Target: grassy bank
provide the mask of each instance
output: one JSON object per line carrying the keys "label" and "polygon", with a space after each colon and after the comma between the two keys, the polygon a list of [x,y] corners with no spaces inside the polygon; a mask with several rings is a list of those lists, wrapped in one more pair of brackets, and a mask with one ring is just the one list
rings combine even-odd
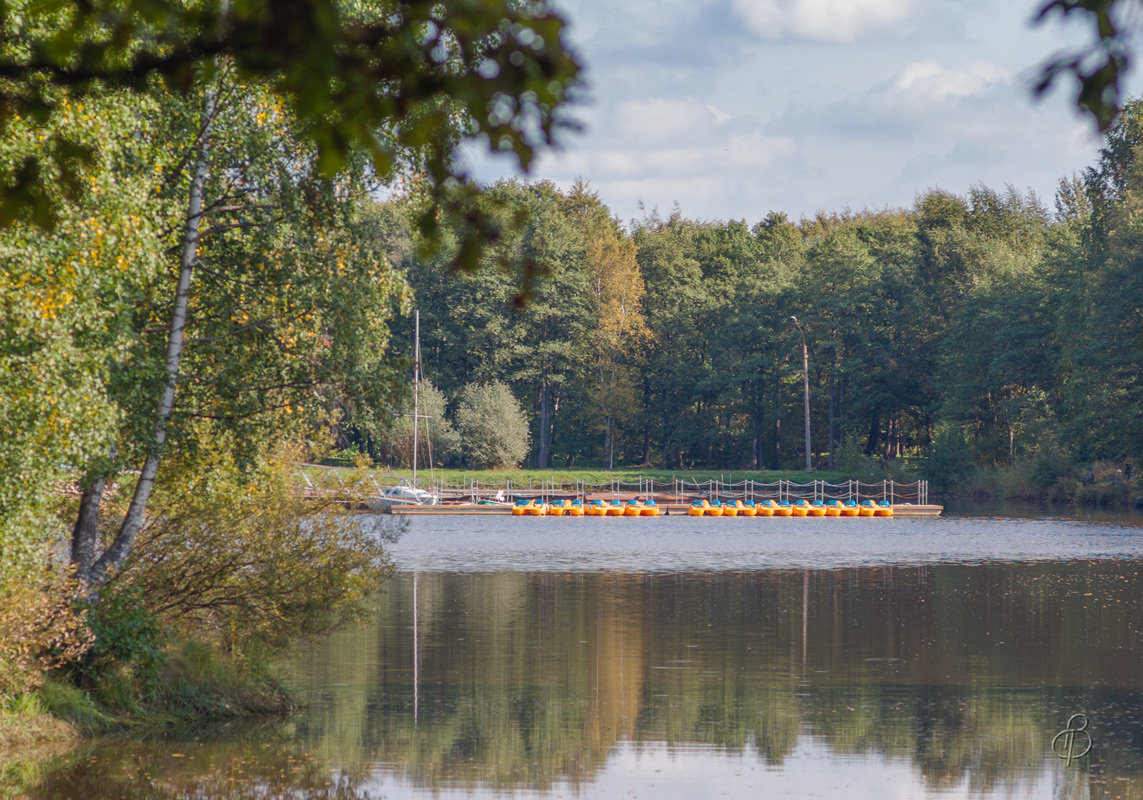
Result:
{"label": "grassy bank", "polygon": [[218,649],[201,642],[186,642],[168,647],[152,670],[137,663],[110,664],[82,688],[78,687],[74,670],[52,675],[36,689],[11,698],[0,709],[0,797],[17,795],[40,780],[46,765],[78,746],[85,738],[104,735],[177,736],[188,730],[196,735],[216,724],[258,720],[287,715],[297,708],[296,702],[269,670],[236,663]]}
{"label": "grassy bank", "polygon": [[[551,469],[477,470],[451,469],[418,469],[418,481],[444,481],[454,485],[475,481],[485,485],[504,485],[510,481],[514,486],[539,485],[546,482],[571,483],[578,481],[590,484],[606,484],[616,481],[631,483],[638,482],[640,478],[654,480],[660,483],[670,483],[676,479],[701,483],[713,480],[740,482],[746,479],[761,483],[771,483],[783,480],[804,483],[820,480],[835,482],[846,480],[846,475],[839,471],[758,470],[663,470],[648,468],[631,467],[611,470],[590,468]],[[343,462],[332,461],[322,465],[306,465],[301,468],[311,476],[318,475],[331,466],[347,476],[355,473],[374,478],[381,482],[412,477],[412,470],[395,468],[390,470],[374,468],[357,469]]]}
{"label": "grassy bank", "polygon": [[299,706],[291,694],[269,669],[260,664],[238,663],[213,645],[199,641],[186,641],[167,647],[153,664],[128,661],[106,664],[94,674],[80,675],[75,667],[51,676],[38,688],[14,697],[0,713],[0,751],[10,751],[56,741],[71,741],[86,736],[133,731],[153,734],[216,722],[291,713]]}
{"label": "grassy bank", "polygon": [[[1143,480],[1136,474],[1125,475],[1122,464],[1101,462],[1091,465],[1091,475],[1067,461],[1041,459],[1000,466],[976,466],[967,471],[963,479],[948,487],[940,496],[949,499],[994,500],[1068,504],[1114,508],[1133,506],[1143,495]],[[816,480],[839,484],[853,478],[867,483],[888,479],[909,483],[917,479],[919,471],[901,460],[887,467],[867,458],[861,463],[844,470],[664,470],[634,467],[609,470],[592,468],[489,470],[482,471],[451,469],[418,470],[418,480],[423,483],[445,483],[455,486],[475,481],[483,486],[540,486],[546,483],[568,484],[578,482],[605,486],[615,481],[632,484],[646,478],[669,486],[675,479],[700,484],[708,481],[774,483],[780,480],[807,484]],[[346,482],[374,478],[382,485],[412,477],[411,470],[342,466],[332,463],[320,465],[303,465],[300,469],[314,478],[328,472],[332,466]]]}
{"label": "grassy bank", "polygon": [[18,794],[21,789],[35,784],[45,763],[69,750],[82,735],[78,727],[47,712],[35,692],[16,697],[0,708],[0,797]]}

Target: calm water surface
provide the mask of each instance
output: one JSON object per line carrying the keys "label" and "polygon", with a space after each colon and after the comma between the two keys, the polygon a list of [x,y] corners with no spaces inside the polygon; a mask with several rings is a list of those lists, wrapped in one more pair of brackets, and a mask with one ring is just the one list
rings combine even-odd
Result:
{"label": "calm water surface", "polygon": [[[97,744],[48,765],[33,797],[319,797],[323,798],[536,797],[696,798],[721,797],[1143,797],[1143,529],[1137,517],[1103,521],[967,517],[934,519],[529,519],[498,516],[418,518],[392,551],[398,570],[366,623],[300,649],[293,664],[297,682],[314,699],[311,711],[283,727],[187,742]],[[1092,751],[1070,764],[1052,754],[1052,739],[1080,711],[1087,716]]]}

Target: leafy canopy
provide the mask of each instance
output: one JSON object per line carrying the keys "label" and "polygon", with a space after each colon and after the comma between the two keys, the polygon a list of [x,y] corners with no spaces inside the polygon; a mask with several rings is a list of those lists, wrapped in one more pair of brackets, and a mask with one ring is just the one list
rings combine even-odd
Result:
{"label": "leafy canopy", "polygon": [[[287,3],[264,0],[101,0],[76,5],[19,0],[0,4],[0,139],[24,116],[42,121],[59,112],[63,96],[82,97],[116,87],[143,90],[156,78],[174,91],[189,90],[199,76],[212,73],[221,58],[233,67],[240,82],[265,83],[271,93],[283,97],[316,149],[317,163],[330,176],[346,164],[354,152],[367,152],[377,176],[390,177],[397,168],[416,170],[427,178],[433,204],[443,201],[445,184],[466,184],[452,156],[460,138],[482,138],[492,150],[509,154],[527,170],[537,150],[554,145],[558,131],[574,126],[563,111],[576,90],[579,65],[562,41],[564,21],[543,3],[530,0],[410,0],[296,0]],[[93,148],[78,139],[61,139],[41,152],[30,154],[0,173],[0,225],[27,218],[46,228],[56,224],[51,197],[53,186],[78,191],[81,167],[93,157]],[[487,219],[469,219],[474,239],[490,235]],[[437,223],[436,211],[422,215],[421,226],[431,232]]]}

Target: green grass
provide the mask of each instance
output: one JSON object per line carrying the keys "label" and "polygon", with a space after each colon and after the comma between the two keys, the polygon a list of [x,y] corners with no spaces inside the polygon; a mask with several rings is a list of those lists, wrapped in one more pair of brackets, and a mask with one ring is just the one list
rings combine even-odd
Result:
{"label": "green grass", "polygon": [[94,732],[114,727],[114,719],[99,708],[88,693],[67,682],[55,680],[48,680],[36,692],[40,703],[45,711],[53,717],[72,723],[83,731]]}
{"label": "green grass", "polygon": [[[760,483],[772,483],[783,480],[799,483],[809,483],[815,480],[842,482],[847,478],[839,471],[818,471],[810,472],[790,470],[775,471],[759,470],[663,470],[650,468],[628,467],[611,470],[592,468],[492,470],[430,469],[418,469],[418,480],[445,481],[454,484],[475,480],[483,484],[505,485],[510,480],[514,486],[552,482],[572,483],[578,481],[597,484],[606,484],[612,481],[635,482],[642,478],[668,484],[677,479],[700,483],[712,480],[740,482],[748,479]],[[390,471],[370,467],[365,473],[376,478],[382,483],[412,476],[411,469],[394,469]],[[327,468],[305,464],[302,470],[311,475],[319,474]],[[336,468],[347,477],[356,471],[349,468]]]}
{"label": "green grass", "polygon": [[178,642],[166,652],[157,681],[140,681],[140,676],[124,664],[107,665],[92,677],[92,685],[81,690],[62,676],[51,678],[34,691],[17,696],[0,709],[0,755],[7,746],[25,747],[36,743],[123,731],[148,732],[169,731],[209,723],[276,716],[296,710],[298,706],[278,678],[260,664],[236,664],[211,643],[188,640]]}
{"label": "green grass", "polygon": [[4,763],[6,754],[29,749],[43,743],[73,740],[78,732],[69,722],[55,715],[44,695],[50,684],[46,684],[37,690],[20,694],[0,704],[0,764]]}

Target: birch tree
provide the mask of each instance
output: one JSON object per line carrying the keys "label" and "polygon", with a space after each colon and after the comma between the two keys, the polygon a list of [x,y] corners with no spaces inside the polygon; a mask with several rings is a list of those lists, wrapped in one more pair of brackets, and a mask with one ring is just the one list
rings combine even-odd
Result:
{"label": "birch tree", "polygon": [[[407,290],[380,255],[353,234],[349,210],[366,189],[363,178],[390,179],[400,172],[417,172],[429,191],[418,224],[430,245],[442,219],[458,219],[468,190],[452,156],[461,139],[481,137],[488,148],[507,152],[524,167],[569,124],[562,110],[574,91],[578,66],[561,41],[563,21],[540,3],[379,3],[327,0],[271,12],[260,2],[157,3],[143,8],[109,0],[70,9],[17,2],[0,7],[0,135],[7,141],[29,124],[41,131],[0,160],[0,226],[30,232],[56,230],[66,221],[60,209],[83,200],[96,163],[120,145],[128,151],[106,174],[146,183],[133,214],[156,221],[146,238],[152,269],[123,319],[109,327],[108,357],[84,368],[109,417],[80,448],[65,438],[86,478],[71,550],[81,581],[96,588],[131,552],[166,449],[196,446],[196,430],[223,427],[232,447],[279,428],[320,385],[381,394],[395,386],[395,375],[377,359],[352,359],[374,346],[385,353],[387,316],[407,302]],[[67,104],[98,100],[113,91],[135,100],[139,119],[94,139],[82,125],[66,129],[45,148],[42,130],[67,113]],[[100,553],[97,524],[105,483],[133,465],[138,471],[132,499],[108,547]],[[487,216],[466,214],[461,225],[459,264],[476,264],[482,242],[495,235]]]}

